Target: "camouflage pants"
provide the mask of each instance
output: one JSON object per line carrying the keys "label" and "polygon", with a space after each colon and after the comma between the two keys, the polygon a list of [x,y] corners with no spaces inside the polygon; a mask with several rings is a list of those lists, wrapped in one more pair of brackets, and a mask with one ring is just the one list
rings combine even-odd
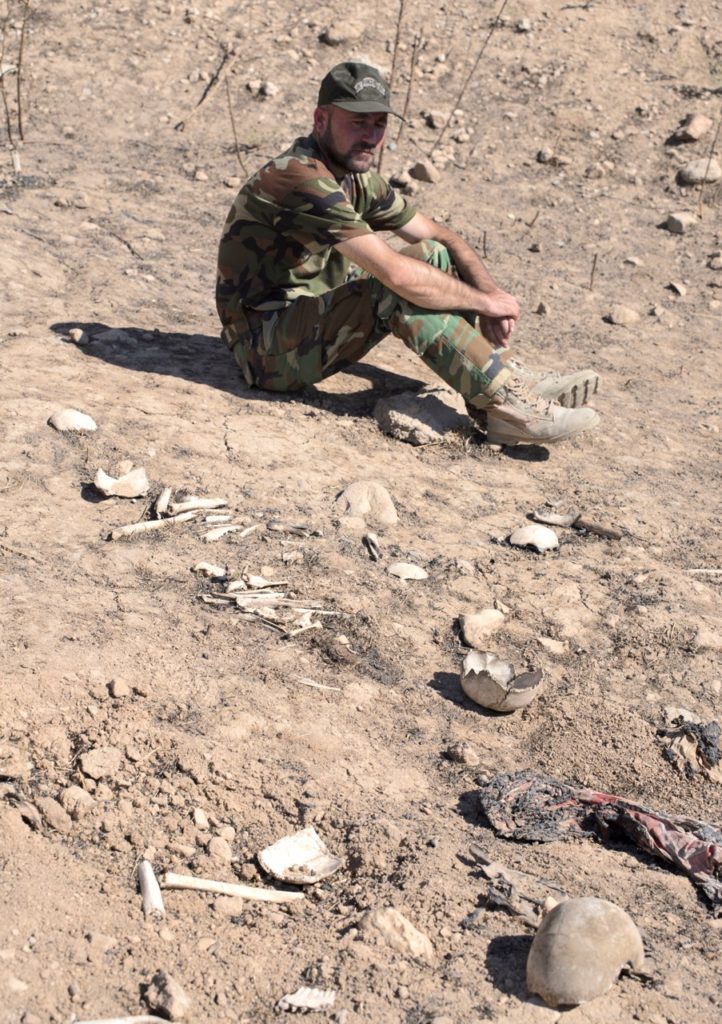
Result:
{"label": "camouflage pants", "polygon": [[[389,333],[398,337],[474,408],[484,408],[509,377],[501,350],[495,350],[474,327],[472,313],[425,310],[410,303],[367,274],[361,272],[340,286],[317,297],[300,297],[284,309],[267,312],[247,311],[248,321],[235,323],[224,329],[223,335],[241,369],[248,384],[272,391],[291,392],[317,382],[359,361]],[[424,241],[401,250],[405,255],[419,259],[451,275],[455,268],[447,248],[435,241]]]}

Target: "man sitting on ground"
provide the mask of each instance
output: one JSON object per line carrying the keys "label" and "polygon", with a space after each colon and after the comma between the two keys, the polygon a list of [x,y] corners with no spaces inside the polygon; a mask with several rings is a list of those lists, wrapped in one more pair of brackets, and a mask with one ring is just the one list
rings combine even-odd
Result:
{"label": "man sitting on ground", "polygon": [[[322,81],[310,137],[297,139],[285,153],[263,166],[240,190],[227,217],[219,250],[216,300],[225,338],[249,385],[287,393],[315,383],[363,358],[387,333],[395,334],[465,400],[470,416],[485,429],[490,444],[554,443],[597,425],[599,417],[591,408],[575,408],[597,390],[598,376],[592,371],[535,380],[509,358],[508,344],[520,314],[516,300],[497,285],[479,258],[457,233],[420,213],[372,168],[383,140],[390,112],[388,88],[378,69],[364,63],[346,62],[335,66]],[[410,245],[398,253],[380,237],[381,231],[392,231]],[[350,274],[350,261],[362,270]]]}

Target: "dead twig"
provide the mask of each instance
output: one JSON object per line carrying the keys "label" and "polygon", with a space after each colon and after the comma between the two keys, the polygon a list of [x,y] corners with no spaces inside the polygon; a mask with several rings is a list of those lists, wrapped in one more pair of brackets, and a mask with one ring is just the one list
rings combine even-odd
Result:
{"label": "dead twig", "polygon": [[418,57],[421,48],[422,36],[420,32],[417,32],[414,37],[411,56],[408,85],[402,113],[402,118],[396,138],[396,144],[398,144],[403,132],[406,122],[406,118],[411,99]]}
{"label": "dead twig", "polygon": [[179,121],[173,128],[177,131],[183,132],[191,119],[225,79],[241,55],[232,49],[226,49],[219,65],[213,74],[196,105],[187,116],[184,120]]}
{"label": "dead twig", "polygon": [[464,82],[456,100],[453,105],[448,117],[431,149],[427,155],[431,157],[441,142],[444,136],[453,116],[453,111],[459,107],[467,88],[471,81],[481,61],[487,46],[500,22],[503,13],[509,0],[503,0],[502,5],[497,15],[474,63]]}
{"label": "dead twig", "polygon": [[[398,50],[402,23],[404,12],[405,0],[400,0],[392,58],[392,64],[388,82],[389,100],[391,99],[395,76]],[[380,175],[382,167],[385,147],[383,142],[379,152],[377,169]]]}
{"label": "dead twig", "polygon": [[229,115],[234,141],[236,157],[243,173],[245,177],[248,177],[248,173],[241,156],[238,136],[236,128],[232,105],[230,87],[227,77],[225,83],[228,108]]}
{"label": "dead twig", "polygon": [[0,94],[2,97],[7,133],[10,147],[14,152],[14,142],[12,126],[12,120],[5,82],[6,74],[1,71],[5,54],[5,45],[7,28],[10,16],[9,10],[0,27]]}
{"label": "dead twig", "polygon": [[21,89],[22,83],[22,68],[27,25],[30,14],[30,0],[25,0],[23,7],[23,13],[20,36],[18,47],[16,90],[17,114],[17,120],[18,132],[20,140],[24,141],[22,101]]}
{"label": "dead twig", "polygon": [[598,255],[599,254],[595,253],[593,258],[590,277],[589,290],[593,292],[594,280],[597,265]]}
{"label": "dead twig", "polygon": [[706,183],[715,149],[720,133],[722,126],[722,116],[718,122],[716,131],[709,152],[704,178],[701,184],[698,211],[698,215],[702,217],[702,205],[704,189]]}

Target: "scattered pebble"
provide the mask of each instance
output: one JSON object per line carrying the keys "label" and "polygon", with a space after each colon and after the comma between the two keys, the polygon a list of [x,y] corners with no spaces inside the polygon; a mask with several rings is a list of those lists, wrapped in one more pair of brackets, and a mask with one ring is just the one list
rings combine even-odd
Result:
{"label": "scattered pebble", "polygon": [[181,1020],[187,1016],[192,1006],[191,1001],[179,983],[163,970],[155,972],[150,984],[146,990],[144,998],[150,1008],[158,1011],[169,1020],[174,1021]]}
{"label": "scattered pebble", "polygon": [[471,744],[465,741],[461,741],[454,744],[448,748],[447,753],[448,758],[453,762],[467,765],[468,766],[478,766],[480,762],[480,757],[475,747]]}
{"label": "scattered pebble", "polygon": [[117,699],[121,699],[130,696],[131,692],[131,687],[121,678],[114,678],[108,685],[108,691],[111,697]]}
{"label": "scattered pebble", "polygon": [[344,489],[336,500],[336,510],[342,514],[361,519],[369,525],[379,528],[395,525],[398,521],[398,515],[390,495],[386,488],[379,483],[372,481],[356,481]]}
{"label": "scattered pebble", "polygon": [[678,171],[678,179],[681,185],[699,185],[705,183],[713,183],[719,181],[722,176],[722,167],[716,158],[709,159],[705,157],[693,161]]}
{"label": "scattered pebble", "polygon": [[459,615],[459,621],[463,641],[470,647],[479,648],[485,645],[486,638],[500,627],[504,621],[504,614],[499,610],[492,608],[488,608],[476,613]]}
{"label": "scattered pebble", "polygon": [[122,762],[122,755],[120,749],[113,747],[97,747],[81,755],[79,761],[81,771],[90,778],[97,780],[114,776],[119,769]]}
{"label": "scattered pebble", "polygon": [[611,307],[606,318],[610,323],[621,326],[630,326],[638,322],[640,318],[640,314],[635,310],[620,304],[616,304]]}
{"label": "scattered pebble", "polygon": [[231,863],[233,858],[232,849],[228,841],[219,836],[215,836],[208,842],[208,853],[211,859],[220,865],[226,865]]}
{"label": "scattered pebble", "polygon": [[537,162],[544,164],[551,163],[554,157],[554,153],[552,148],[548,146],[544,146],[538,151],[536,156]]}
{"label": "scattered pebble", "polygon": [[95,803],[94,799],[86,790],[79,786],[74,785],[64,789],[61,793],[59,799],[62,806],[74,821],[78,821],[83,817],[94,807]]}
{"label": "scattered pebble", "polygon": [[672,291],[681,296],[685,296],[687,293],[687,288],[683,283],[674,281],[669,281],[668,288]]}
{"label": "scattered pebble", "polygon": [[72,408],[68,408],[53,414],[49,419],[47,423],[57,430],[63,432],[72,432],[85,433],[97,431],[97,424],[90,416]]}
{"label": "scattered pebble", "polygon": [[399,910],[389,907],[366,911],[359,924],[359,931],[366,937],[373,937],[380,939],[392,948],[402,953],[430,961],[434,960],[434,948],[429,938],[415,927]]}
{"label": "scattered pebble", "polygon": [[675,131],[672,137],[674,141],[684,143],[697,141],[701,138],[711,129],[713,122],[707,115],[697,113],[687,115]]}
{"label": "scattered pebble", "polygon": [[59,833],[68,834],[72,828],[72,820],[70,816],[60,803],[56,800],[49,797],[40,797],[36,799],[36,805],[47,825]]}
{"label": "scattered pebble", "polygon": [[439,181],[441,176],[439,171],[432,162],[428,161],[419,161],[411,167],[409,173],[416,180],[428,183],[435,183]]}
{"label": "scattered pebble", "polygon": [[692,228],[696,226],[698,222],[698,218],[695,213],[688,211],[669,213],[664,226],[672,233],[679,234],[684,234]]}

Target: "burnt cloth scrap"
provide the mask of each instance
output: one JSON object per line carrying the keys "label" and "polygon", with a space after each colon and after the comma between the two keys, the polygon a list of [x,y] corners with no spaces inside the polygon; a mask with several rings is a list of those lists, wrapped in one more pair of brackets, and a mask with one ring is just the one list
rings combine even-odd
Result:
{"label": "burnt cloth scrap", "polygon": [[530,842],[547,842],[564,839],[594,836],[602,840],[628,839],[639,849],[682,870],[699,889],[710,903],[714,917],[722,917],[722,829],[688,817],[661,813],[619,796],[572,786],[531,769],[518,772],[495,775],[480,791],[481,806],[495,831],[503,837]]}

